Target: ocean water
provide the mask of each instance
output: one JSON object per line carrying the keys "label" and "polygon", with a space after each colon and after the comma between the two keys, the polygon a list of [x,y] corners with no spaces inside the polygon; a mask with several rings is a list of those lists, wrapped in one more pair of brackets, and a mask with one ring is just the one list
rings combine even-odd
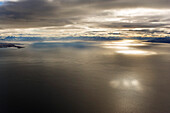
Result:
{"label": "ocean water", "polygon": [[150,43],[133,40],[121,40],[117,41],[69,41],[47,42],[34,42],[24,43],[25,49],[7,48],[0,48],[0,112],[3,113],[60,113],[169,113],[170,111],[170,44]]}

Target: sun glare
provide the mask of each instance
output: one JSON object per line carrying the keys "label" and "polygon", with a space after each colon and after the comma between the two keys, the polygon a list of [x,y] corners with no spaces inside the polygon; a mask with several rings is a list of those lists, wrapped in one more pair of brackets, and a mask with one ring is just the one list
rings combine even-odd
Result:
{"label": "sun glare", "polygon": [[153,55],[157,53],[153,52],[145,51],[139,50],[124,50],[120,51],[116,51],[116,53],[126,54],[133,55]]}
{"label": "sun glare", "polygon": [[143,50],[140,50],[134,47],[140,46],[144,46],[147,44],[134,40],[120,40],[122,41],[118,41],[108,42],[103,44],[103,48],[107,48],[112,49],[117,53],[119,54],[132,55],[154,55],[158,53],[155,52]]}

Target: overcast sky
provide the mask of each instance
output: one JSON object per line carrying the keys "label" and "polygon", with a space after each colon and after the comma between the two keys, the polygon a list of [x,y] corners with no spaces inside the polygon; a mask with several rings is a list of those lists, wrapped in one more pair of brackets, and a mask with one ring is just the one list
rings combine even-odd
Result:
{"label": "overcast sky", "polygon": [[128,36],[170,36],[170,0],[0,0],[0,36],[18,36],[22,33],[22,36],[41,36],[50,37],[79,36]]}

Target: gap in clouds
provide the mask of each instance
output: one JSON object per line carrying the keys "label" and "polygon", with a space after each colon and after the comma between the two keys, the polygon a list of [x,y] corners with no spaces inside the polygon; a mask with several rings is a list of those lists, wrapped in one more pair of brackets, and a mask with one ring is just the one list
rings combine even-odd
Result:
{"label": "gap in clouds", "polygon": [[4,4],[4,2],[0,1],[0,6]]}

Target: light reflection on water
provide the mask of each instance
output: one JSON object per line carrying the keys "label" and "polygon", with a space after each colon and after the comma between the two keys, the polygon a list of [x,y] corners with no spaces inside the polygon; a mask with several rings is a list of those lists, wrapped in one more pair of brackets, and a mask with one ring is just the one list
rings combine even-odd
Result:
{"label": "light reflection on water", "polygon": [[146,51],[137,49],[134,47],[141,46],[145,46],[146,44],[140,42],[135,40],[120,40],[122,41],[114,42],[110,42],[103,44],[104,49],[105,48],[116,49],[118,49],[114,51],[117,53],[128,55],[155,55],[158,53],[151,51]]}
{"label": "light reflection on water", "polygon": [[124,50],[120,51],[115,51],[118,53],[124,54],[137,55],[153,55],[157,53],[155,52],[146,51],[138,50]]}
{"label": "light reflection on water", "polygon": [[126,79],[114,80],[110,82],[111,87],[119,89],[128,90],[132,90],[141,91],[142,89],[142,88],[138,80],[134,79],[128,79],[124,78]]}
{"label": "light reflection on water", "polygon": [[[25,109],[33,111],[34,110],[38,112],[47,112],[76,113],[166,113],[170,112],[169,105],[170,107],[170,89],[166,86],[170,85],[169,66],[170,68],[170,47],[168,44],[154,45],[151,43],[144,43],[139,41],[129,40],[120,40],[122,41],[80,42],[76,41],[58,42],[44,42],[30,43],[23,49],[0,49],[0,106],[0,111],[19,113],[24,111]],[[158,54],[163,53],[165,54]]]}
{"label": "light reflection on water", "polygon": [[147,44],[145,44],[135,40],[120,40],[122,41],[118,41],[116,42],[114,41],[106,43],[103,45],[114,46],[143,46]]}

